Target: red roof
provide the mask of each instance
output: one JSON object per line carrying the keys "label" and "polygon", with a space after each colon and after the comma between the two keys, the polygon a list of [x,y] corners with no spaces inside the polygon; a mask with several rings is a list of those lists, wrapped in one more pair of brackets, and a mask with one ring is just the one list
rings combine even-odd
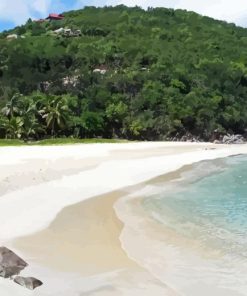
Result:
{"label": "red roof", "polygon": [[49,14],[50,15],[46,18],[49,19],[53,19],[60,20],[64,18],[65,17],[61,14],[58,14],[53,13]]}

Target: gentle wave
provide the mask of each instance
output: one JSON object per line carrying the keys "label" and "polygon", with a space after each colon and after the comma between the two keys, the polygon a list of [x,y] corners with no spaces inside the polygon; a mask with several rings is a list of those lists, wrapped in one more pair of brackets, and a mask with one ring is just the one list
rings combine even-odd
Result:
{"label": "gentle wave", "polygon": [[167,182],[161,178],[159,183],[155,182],[148,184],[140,191],[119,200],[115,206],[118,215],[125,225],[121,238],[122,244],[128,255],[162,281],[177,291],[179,295],[194,296],[219,295],[230,296],[247,295],[247,282],[246,278],[247,266],[247,253],[246,249],[247,233],[247,156],[238,156],[214,161],[205,161],[195,165],[190,169],[180,172],[175,180]]}

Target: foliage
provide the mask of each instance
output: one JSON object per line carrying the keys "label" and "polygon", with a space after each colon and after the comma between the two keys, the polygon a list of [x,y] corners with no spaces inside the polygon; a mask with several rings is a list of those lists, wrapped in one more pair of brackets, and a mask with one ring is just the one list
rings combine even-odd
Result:
{"label": "foliage", "polygon": [[46,139],[38,141],[26,141],[15,139],[0,139],[0,147],[5,146],[24,146],[22,145],[34,146],[61,145],[82,144],[91,144],[98,143],[96,144],[115,143],[128,143],[128,141],[126,140],[106,139],[100,139],[96,138],[84,139],[64,138],[52,138],[50,139]]}
{"label": "foliage", "polygon": [[[2,111],[0,117],[0,137],[19,139],[39,139],[58,136],[63,137],[85,138],[92,137],[139,139],[155,140],[181,137],[187,133],[197,136],[204,140],[210,140],[215,130],[232,133],[245,133],[247,125],[247,29],[199,15],[191,12],[161,8],[150,8],[146,11],[138,7],[130,8],[121,5],[114,7],[101,8],[87,7],[81,10],[64,13],[64,20],[39,23],[30,20],[24,25],[0,34],[0,107]],[[68,37],[53,31],[62,27],[81,31],[81,36]],[[7,34],[17,34],[25,37],[10,41],[6,39]]]}

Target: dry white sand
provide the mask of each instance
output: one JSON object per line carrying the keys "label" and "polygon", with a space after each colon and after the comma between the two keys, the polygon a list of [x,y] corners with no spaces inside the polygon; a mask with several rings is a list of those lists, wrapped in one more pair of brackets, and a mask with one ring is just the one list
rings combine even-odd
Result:
{"label": "dry white sand", "polygon": [[[243,153],[247,153],[247,145],[228,146],[208,144],[149,142],[142,143],[104,144],[71,145],[43,147],[39,146],[25,147],[8,147],[0,148],[0,163],[1,167],[0,178],[0,223],[0,243],[13,248],[13,241],[21,237],[31,235],[50,227],[51,223],[64,208],[95,196],[101,195],[149,180],[153,178],[178,169],[185,165],[203,160],[219,158]],[[25,259],[32,265],[24,273],[42,278],[46,282],[43,287],[31,293],[7,280],[0,280],[0,296],[19,295],[121,295],[176,295],[176,293],[153,278],[150,278],[148,273],[138,267],[126,257],[122,261],[121,256],[126,256],[119,250],[120,246],[113,250],[121,260],[109,269],[101,269],[103,261],[95,263],[95,270],[99,269],[98,274],[94,272],[83,276],[80,270],[71,268],[74,264],[67,264],[70,268],[63,270],[62,266],[50,266],[44,261],[43,267],[36,253],[33,257],[30,249],[30,255],[25,254]],[[97,238],[97,232],[102,228],[111,229],[112,233],[107,244],[116,246],[116,237],[122,226],[118,226],[118,221],[114,218],[107,224],[106,219],[100,220],[95,219],[99,227],[93,227],[94,220],[90,214],[90,219],[84,217],[88,229],[91,221],[94,235],[87,239]],[[30,248],[18,249],[18,243],[15,249],[21,254]],[[101,218],[105,210],[103,206],[97,213]],[[99,253],[102,241],[100,239],[97,248]],[[93,212],[97,204],[97,200],[91,210]],[[66,227],[66,219],[62,219],[65,229]],[[47,247],[49,251],[49,241],[46,236]],[[79,234],[76,230],[73,237]],[[100,255],[104,256],[104,250]],[[128,272],[130,267],[132,273]],[[51,241],[55,237],[51,236]],[[113,223],[116,227],[112,228]],[[65,242],[69,245],[70,241]]]}

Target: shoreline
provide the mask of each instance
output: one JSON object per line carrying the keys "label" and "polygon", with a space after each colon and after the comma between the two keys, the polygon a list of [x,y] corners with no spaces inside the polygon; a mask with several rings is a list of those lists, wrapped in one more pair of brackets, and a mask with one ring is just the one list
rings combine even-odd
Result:
{"label": "shoreline", "polygon": [[[231,149],[227,148],[212,150],[205,150],[209,144],[159,143],[137,143],[135,144],[105,144],[81,145],[61,147],[21,147],[9,149],[0,148],[0,164],[6,166],[9,160],[11,168],[18,167],[18,173],[14,174],[14,178],[19,175],[24,175],[23,171],[23,167],[27,168],[28,164],[38,158],[44,164],[47,162],[53,169],[57,169],[54,166],[59,158],[62,164],[66,155],[65,167],[67,166],[69,158],[74,158],[73,162],[77,162],[81,161],[81,167],[79,173],[67,175],[65,170],[58,178],[51,180],[47,180],[36,185],[23,184],[22,188],[15,190],[10,190],[0,198],[0,241],[7,241],[17,237],[33,233],[45,228],[51,223],[59,212],[65,207],[87,199],[146,181],[158,176],[178,169],[184,165],[202,160],[228,156],[239,152],[236,146]],[[85,159],[88,167],[94,159],[98,159],[93,168],[85,170]],[[34,166],[35,170],[39,170],[39,167]],[[29,177],[34,173],[31,170]]]}
{"label": "shoreline", "polygon": [[[46,270],[41,266],[45,266],[54,271],[51,278],[54,278],[57,272],[70,273],[76,273],[80,278],[85,278],[91,283],[92,287],[86,294],[85,287],[80,286],[83,295],[94,295],[98,290],[100,295],[127,295],[149,295],[154,292],[158,296],[177,296],[176,292],[165,284],[158,280],[148,272],[140,265],[128,257],[119,240],[120,235],[124,227],[123,223],[118,218],[114,209],[114,204],[132,190],[131,188],[125,191],[119,191],[89,199],[63,209],[47,229],[29,236],[17,239],[12,242],[12,247],[23,252],[25,258],[30,257],[29,263],[39,264],[38,273],[51,289],[52,285],[45,274]],[[49,294],[47,287],[43,287],[42,292],[45,296]],[[95,279],[104,281],[98,286],[94,283]],[[146,292],[144,292],[142,287],[145,280]],[[70,291],[58,294],[67,296]],[[104,290],[107,283],[107,291]],[[107,275],[107,279],[103,278]],[[127,294],[124,290],[128,290]]]}
{"label": "shoreline", "polygon": [[[182,295],[195,296],[200,295],[204,296],[211,295],[243,296],[246,295],[247,286],[245,277],[247,266],[246,260],[238,260],[234,261],[234,255],[229,254],[207,242],[204,236],[204,242],[196,238],[199,234],[196,224],[194,229],[190,228],[190,223],[187,227],[192,231],[188,237],[182,233],[177,233],[173,226],[165,223],[166,216],[154,216],[155,211],[145,209],[143,202],[145,198],[149,198],[149,204],[154,196],[154,198],[161,194],[168,196],[183,190],[184,186],[193,186],[193,183],[211,175],[209,172],[201,176],[200,163],[195,163],[192,167],[187,169],[193,174],[187,174],[186,169],[177,178],[168,183],[163,182],[163,188],[156,188],[155,182],[152,182],[153,188],[148,185],[140,190],[127,196],[123,199],[119,199],[115,205],[115,209],[120,220],[124,223],[125,227],[121,234],[120,238],[123,248],[129,257],[147,270],[155,277],[172,288],[177,290],[178,295]],[[224,171],[229,159],[217,159],[217,164],[215,167],[215,160],[204,162],[206,169],[213,164],[213,175]],[[226,244],[228,243],[228,239],[226,235]],[[184,227],[188,224],[185,222]]]}
{"label": "shoreline", "polygon": [[[42,159],[43,165],[48,163],[52,165],[61,163],[57,169],[61,174],[54,179],[42,181],[38,184],[24,184],[23,189],[13,190],[6,194],[2,194],[0,198],[0,238],[6,246],[24,254],[36,271],[44,273],[45,260],[37,259],[38,253],[33,256],[31,251],[23,252],[22,247],[14,244],[18,240],[22,241],[23,237],[36,237],[36,244],[42,237],[39,232],[46,232],[60,220],[60,224],[64,227],[73,225],[68,223],[72,214],[72,209],[86,211],[91,206],[91,211],[98,207],[99,222],[95,224],[95,219],[86,218],[88,227],[83,227],[88,235],[87,228],[95,227],[90,236],[85,237],[86,241],[93,242],[100,230],[114,226],[109,232],[113,235],[108,241],[97,240],[99,245],[95,244],[94,256],[85,258],[86,251],[81,256],[81,260],[89,259],[89,266],[98,250],[101,256],[107,253],[112,247],[118,253],[121,246],[117,247],[118,251],[111,246],[111,242],[119,242],[119,237],[123,230],[116,220],[112,218],[109,225],[105,224],[106,219],[99,220],[115,208],[116,199],[110,196],[117,192],[121,194],[128,194],[125,189],[129,187],[134,187],[169,173],[173,177],[177,170],[186,165],[190,165],[201,160],[223,158],[228,156],[247,153],[247,145],[220,146],[206,143],[202,144],[192,143],[153,143],[95,144],[84,147],[79,145],[62,147],[42,147],[36,148],[32,147],[24,148],[21,156],[16,154],[15,147],[12,151],[13,156],[9,167],[18,166],[26,167],[27,162],[36,165],[35,159]],[[154,278],[150,278],[150,274],[141,267],[136,268],[131,259],[127,258],[131,263],[125,267],[127,254],[124,254],[126,258],[117,265],[109,267],[102,269],[95,267],[94,273],[84,274],[84,278],[92,280],[93,292],[100,288],[98,295],[118,295],[113,291],[116,285],[124,295],[131,295],[130,291],[136,287],[134,285],[127,293],[124,289],[130,280],[126,271],[131,270],[140,283],[143,281],[148,283],[148,287],[158,295],[180,295]],[[105,279],[98,289],[96,283],[111,272],[111,290],[100,293],[105,284]],[[55,276],[55,272],[74,272],[80,278],[81,269],[63,270],[61,265],[56,269],[56,262],[51,269],[55,268],[52,274],[51,278]],[[35,217],[33,225],[26,219],[27,211],[22,212],[23,206],[36,211],[28,216]],[[55,232],[50,236],[44,238],[47,243],[47,249],[49,252],[49,241],[53,241]],[[82,225],[77,221],[70,229],[77,228],[77,231],[83,229]],[[105,206],[99,202],[100,198],[96,198],[103,195],[105,199],[109,198]],[[40,288],[34,295],[49,295]],[[15,212],[8,216],[12,209],[13,201],[19,212]],[[49,200],[46,195],[42,197],[43,193],[49,193],[49,196],[60,200]],[[78,166],[79,173],[71,170],[76,162]],[[0,159],[8,167],[7,161],[3,153]],[[1,218],[2,213],[9,220],[4,224]],[[97,260],[99,266],[104,260],[109,262],[109,257],[105,256],[103,261]],[[76,237],[74,232],[68,242]],[[43,214],[37,217],[41,209]],[[60,241],[66,239],[60,235]],[[3,226],[8,226],[8,233]],[[134,295],[138,295],[140,291],[136,291]],[[63,214],[67,213],[67,219]],[[18,227],[15,225],[19,221]],[[104,249],[104,245],[109,249]]]}
{"label": "shoreline", "polygon": [[[219,265],[224,255],[218,250],[213,249],[206,245],[202,245],[196,239],[183,236],[164,224],[158,217],[152,217],[151,211],[147,212],[142,203],[145,198],[151,198],[166,192],[171,195],[175,191],[183,190],[183,186],[187,186],[213,173],[218,173],[223,168],[221,161],[224,159],[216,159],[218,165],[215,165],[215,160],[208,161],[204,161],[185,166],[173,173],[169,173],[144,183],[142,187],[135,191],[121,198],[115,203],[114,208],[117,216],[124,223],[124,228],[119,238],[122,246],[128,257],[147,270],[159,281],[167,285],[177,293],[176,295],[186,295],[191,296],[215,294],[219,295],[236,296],[234,295],[242,296],[246,294],[239,293],[233,286],[228,289],[219,288],[217,284],[224,279],[224,275],[219,275],[214,269],[215,260]],[[214,166],[206,172],[199,169],[201,164],[208,167],[210,163]],[[203,277],[204,276],[215,283],[211,286],[206,286]],[[188,282],[193,283],[193,288],[189,290]],[[188,261],[190,268],[186,269]],[[171,275],[176,274],[177,278]]]}

